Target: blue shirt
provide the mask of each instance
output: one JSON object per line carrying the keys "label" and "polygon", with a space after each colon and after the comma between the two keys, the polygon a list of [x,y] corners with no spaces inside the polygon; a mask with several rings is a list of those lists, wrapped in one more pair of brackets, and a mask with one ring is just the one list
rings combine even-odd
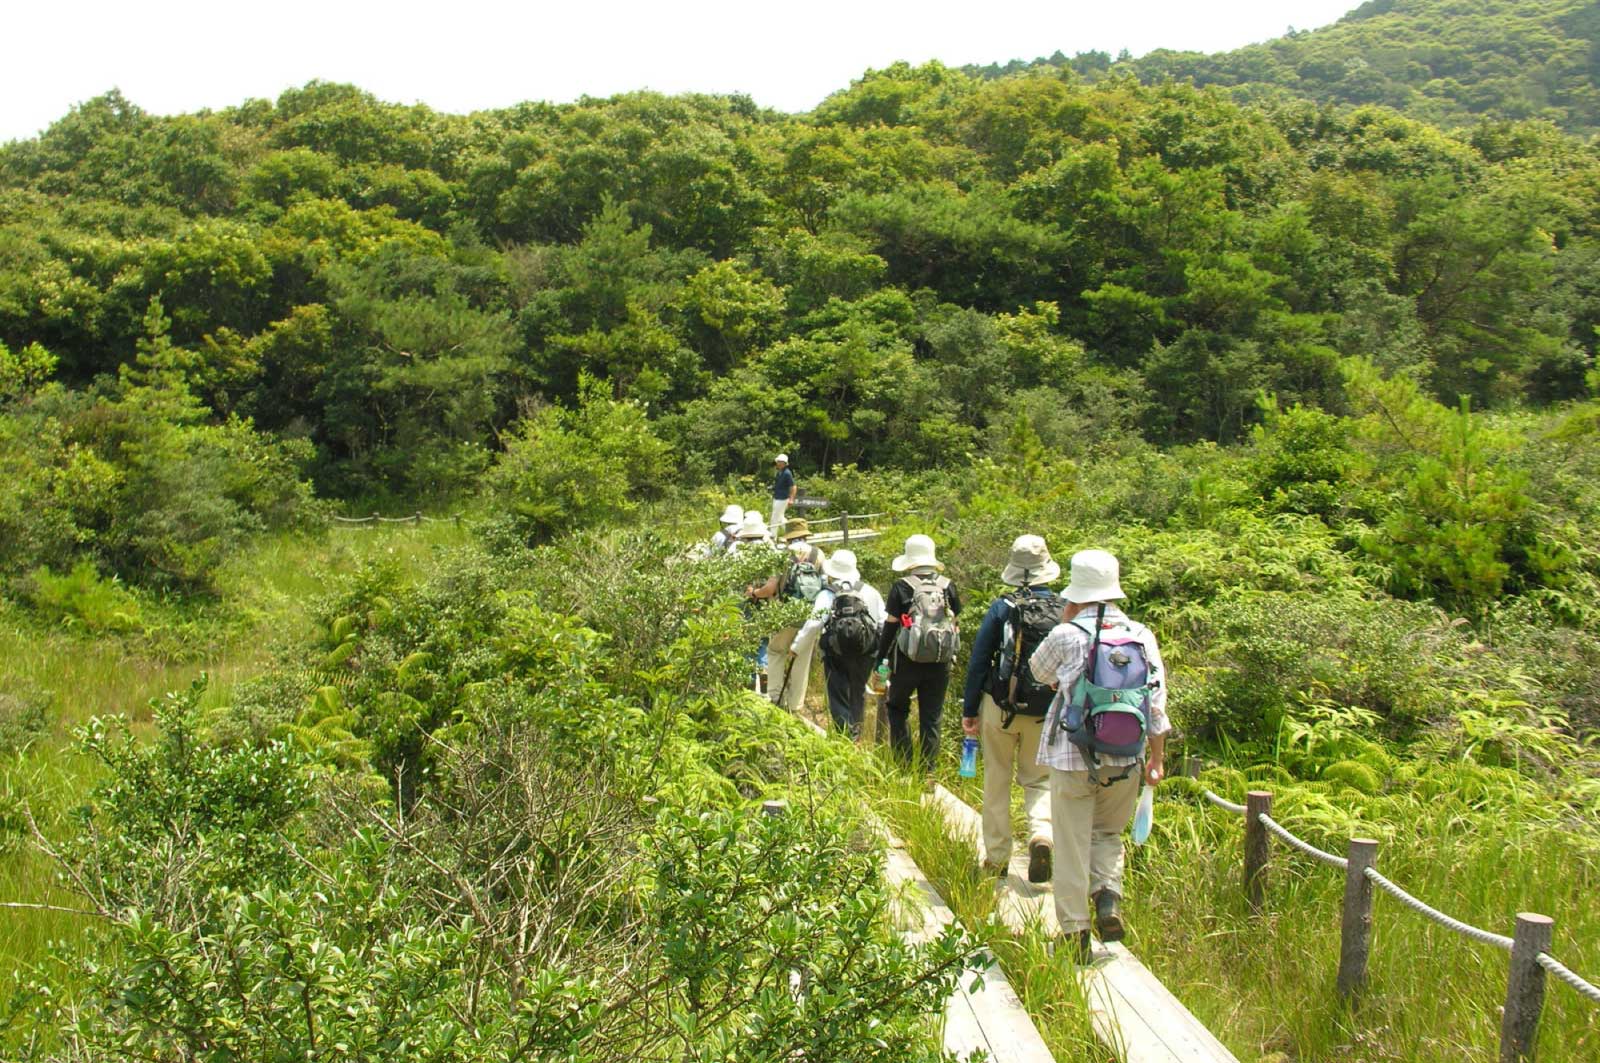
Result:
{"label": "blue shirt", "polygon": [[786,466],[777,473],[772,489],[772,498],[777,499],[788,499],[794,486],[794,477],[791,470]]}
{"label": "blue shirt", "polygon": [[[981,700],[997,662],[1006,624],[1012,614],[1012,605],[1008,595],[995,600],[986,613],[976,634],[963,691],[963,716],[976,717],[980,714]],[[1043,597],[1055,593],[1047,587],[1037,586],[1029,589],[1034,596]]]}

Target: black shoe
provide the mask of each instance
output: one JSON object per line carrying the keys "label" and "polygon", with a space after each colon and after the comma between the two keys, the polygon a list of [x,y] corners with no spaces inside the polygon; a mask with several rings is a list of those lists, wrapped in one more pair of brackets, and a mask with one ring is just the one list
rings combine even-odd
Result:
{"label": "black shoe", "polygon": [[1106,888],[1093,895],[1095,928],[1102,942],[1117,942],[1123,940],[1125,929],[1119,913],[1120,896]]}
{"label": "black shoe", "polygon": [[1052,875],[1052,850],[1050,846],[1042,842],[1035,842],[1030,844],[1027,878],[1030,883],[1039,884],[1050,882]]}
{"label": "black shoe", "polygon": [[1083,930],[1075,933],[1070,933],[1064,936],[1060,948],[1065,951],[1071,962],[1079,966],[1090,966],[1093,962],[1093,950],[1090,931]]}

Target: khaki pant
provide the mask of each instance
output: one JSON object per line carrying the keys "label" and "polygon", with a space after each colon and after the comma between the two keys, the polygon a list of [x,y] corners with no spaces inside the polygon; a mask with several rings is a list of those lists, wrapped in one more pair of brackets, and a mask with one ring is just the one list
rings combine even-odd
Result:
{"label": "khaki pant", "polygon": [[1016,715],[1008,728],[1002,726],[1005,714],[989,695],[982,696],[980,712],[980,739],[983,762],[983,801],[982,816],[985,865],[997,868],[1009,863],[1012,846],[1010,789],[1014,780],[1022,788],[1024,814],[1027,820],[1029,843],[1053,844],[1049,769],[1036,763],[1037,751],[1042,731],[1043,718]]}
{"label": "khaki pant", "polygon": [[784,628],[773,634],[768,645],[769,659],[767,696],[775,703],[793,712],[798,712],[805,700],[815,645],[814,640],[808,649],[794,657],[791,668],[790,652],[794,638],[798,633],[798,628]]}
{"label": "khaki pant", "polygon": [[1122,833],[1135,811],[1141,780],[1137,770],[1106,788],[1092,781],[1087,771],[1050,770],[1051,809],[1054,832],[1053,888],[1057,918],[1064,934],[1091,928],[1088,896],[1104,888],[1121,895],[1124,860]]}

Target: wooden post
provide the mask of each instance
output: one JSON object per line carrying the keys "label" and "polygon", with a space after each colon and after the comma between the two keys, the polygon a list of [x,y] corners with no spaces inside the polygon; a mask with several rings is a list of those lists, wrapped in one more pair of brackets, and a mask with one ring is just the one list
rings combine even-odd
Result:
{"label": "wooden post", "polygon": [[1553,918],[1533,913],[1518,913],[1510,962],[1507,993],[1503,1015],[1499,1058],[1502,1063],[1513,1063],[1534,1058],[1545,987],[1545,970],[1537,963],[1537,956],[1549,948],[1553,935]]}
{"label": "wooden post", "polygon": [[842,534],[842,542],[848,546],[850,526],[849,524],[850,518],[848,512],[842,514],[840,519]]}
{"label": "wooden post", "polygon": [[1375,866],[1379,842],[1375,840],[1355,838],[1348,842],[1346,877],[1341,924],[1341,950],[1337,981],[1338,994],[1347,1002],[1352,1002],[1366,984],[1371,932],[1372,884],[1365,874],[1367,868]]}
{"label": "wooden post", "polygon": [[786,814],[787,810],[787,804],[786,800],[778,799],[764,801],[762,807],[762,812],[764,816],[781,816]]}
{"label": "wooden post", "polygon": [[1264,907],[1267,867],[1270,854],[1270,835],[1258,817],[1271,812],[1272,793],[1264,791],[1249,791],[1247,795],[1244,842],[1244,880],[1246,896],[1252,914],[1260,914]]}
{"label": "wooden post", "polygon": [[1185,757],[1184,768],[1184,775],[1190,779],[1199,780],[1203,766],[1203,761],[1198,757]]}

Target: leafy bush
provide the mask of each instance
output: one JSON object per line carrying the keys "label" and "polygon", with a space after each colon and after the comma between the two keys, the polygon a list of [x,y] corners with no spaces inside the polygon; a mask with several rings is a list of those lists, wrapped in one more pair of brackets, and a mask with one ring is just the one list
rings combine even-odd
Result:
{"label": "leafy bush", "polygon": [[142,623],[139,601],[116,581],[102,578],[91,561],[81,560],[68,573],[57,576],[47,565],[36,569],[26,577],[28,601],[45,617],[96,632],[132,632],[141,629]]}

